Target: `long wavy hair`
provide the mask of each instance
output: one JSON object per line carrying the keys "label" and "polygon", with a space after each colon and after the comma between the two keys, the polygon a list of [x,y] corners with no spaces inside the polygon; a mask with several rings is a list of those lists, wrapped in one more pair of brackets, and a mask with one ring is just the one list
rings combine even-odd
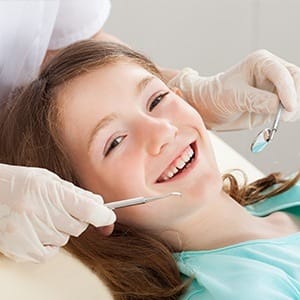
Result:
{"label": "long wavy hair", "polygon": [[[36,80],[20,90],[9,100],[1,111],[0,122],[0,162],[10,164],[45,168],[56,173],[62,178],[80,186],[79,182],[58,133],[58,109],[56,104],[57,94],[61,86],[76,77],[99,68],[105,65],[115,63],[121,60],[125,60],[138,64],[156,76],[163,78],[155,65],[146,57],[122,45],[104,42],[83,41],[74,44],[63,50],[44,67]],[[92,225],[81,235],[77,238],[71,238],[65,248],[78,258],[94,272],[107,285],[115,299],[129,300],[133,299],[178,299],[187,286],[187,282],[182,282],[177,266],[172,254],[173,250],[170,245],[148,232],[117,223],[112,236],[104,237]],[[247,205],[284,191],[294,184],[299,178],[299,174],[290,180],[285,181],[276,173],[252,183],[240,185],[232,174],[224,174],[224,190],[242,205]],[[278,187],[269,193],[261,193],[269,187],[279,182]]]}

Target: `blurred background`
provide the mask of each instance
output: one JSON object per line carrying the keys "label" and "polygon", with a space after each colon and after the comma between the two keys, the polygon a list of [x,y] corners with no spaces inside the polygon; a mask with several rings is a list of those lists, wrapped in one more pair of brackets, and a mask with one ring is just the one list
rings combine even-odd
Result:
{"label": "blurred background", "polygon": [[[162,0],[158,1],[148,0],[112,0],[112,9],[110,17],[105,25],[104,30],[116,36],[134,48],[140,50],[161,66],[178,69],[189,66],[197,70],[201,76],[212,75],[224,71],[241,60],[252,51],[264,48],[283,58],[288,61],[300,66],[300,0],[294,0],[200,0]],[[262,128],[257,128],[252,130],[221,133],[215,133],[262,171],[268,173],[280,170],[286,174],[300,169],[300,121],[293,123],[280,123],[279,130],[271,144],[261,153],[256,154],[250,153],[250,145],[253,139]]]}

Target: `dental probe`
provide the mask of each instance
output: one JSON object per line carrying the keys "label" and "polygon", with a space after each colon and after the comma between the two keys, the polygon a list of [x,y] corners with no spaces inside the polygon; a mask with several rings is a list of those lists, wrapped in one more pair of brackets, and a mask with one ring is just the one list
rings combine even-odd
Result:
{"label": "dental probe", "polygon": [[111,209],[115,209],[130,206],[144,204],[150,202],[166,198],[172,196],[179,196],[183,195],[179,192],[173,192],[166,194],[157,196],[145,197],[140,197],[123,200],[107,203],[106,202],[105,206]]}

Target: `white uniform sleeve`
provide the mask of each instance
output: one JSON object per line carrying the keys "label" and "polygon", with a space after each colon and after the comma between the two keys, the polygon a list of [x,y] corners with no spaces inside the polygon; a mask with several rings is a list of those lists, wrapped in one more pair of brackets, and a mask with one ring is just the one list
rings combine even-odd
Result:
{"label": "white uniform sleeve", "polygon": [[46,53],[47,49],[56,49],[64,47],[76,41],[89,38],[99,31],[109,16],[111,5],[110,0],[36,0],[32,1],[9,0],[0,2],[0,104],[2,99],[6,98],[13,89],[30,81],[36,76]]}
{"label": "white uniform sleeve", "polygon": [[108,17],[110,12],[111,4],[109,0],[75,0],[71,1],[60,1],[58,13],[55,23],[55,25],[48,48],[53,50],[64,47],[74,42],[92,37],[95,34],[101,29]]}
{"label": "white uniform sleeve", "polygon": [[43,1],[39,0],[31,1],[26,1],[10,0],[8,1],[0,1],[0,103],[3,98],[7,97],[10,91],[16,87],[24,84],[31,80],[37,73],[47,50],[54,25],[59,5],[59,0],[53,0]]}

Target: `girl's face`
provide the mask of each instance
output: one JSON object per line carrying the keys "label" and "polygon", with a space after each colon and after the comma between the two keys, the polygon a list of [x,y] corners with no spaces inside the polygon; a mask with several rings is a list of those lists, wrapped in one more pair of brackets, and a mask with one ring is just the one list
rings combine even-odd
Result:
{"label": "girl's face", "polygon": [[222,187],[221,177],[216,164],[207,131],[199,114],[181,98],[167,87],[161,80],[137,64],[121,61],[83,75],[70,82],[59,92],[58,103],[62,125],[61,130],[62,138],[82,187],[90,190],[103,196],[105,203],[133,197],[157,195],[177,191],[182,193],[183,197],[172,197],[146,204],[116,210],[119,222],[157,231],[162,231],[172,227],[177,221],[206,207],[217,198],[213,196],[221,191]]}

